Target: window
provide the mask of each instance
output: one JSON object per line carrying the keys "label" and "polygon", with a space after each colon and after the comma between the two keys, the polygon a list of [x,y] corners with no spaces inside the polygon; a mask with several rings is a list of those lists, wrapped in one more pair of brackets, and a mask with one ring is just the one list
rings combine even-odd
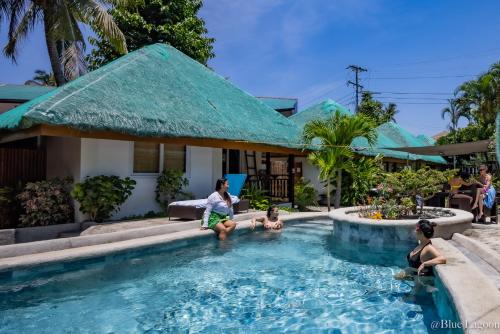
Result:
{"label": "window", "polygon": [[186,171],[185,156],[186,158],[186,146],[182,145],[172,144],[164,144],[163,150],[164,154],[164,170],[178,170],[184,172]]}
{"label": "window", "polygon": [[160,166],[160,145],[155,143],[141,142],[134,142],[134,152],[133,173],[158,173]]}

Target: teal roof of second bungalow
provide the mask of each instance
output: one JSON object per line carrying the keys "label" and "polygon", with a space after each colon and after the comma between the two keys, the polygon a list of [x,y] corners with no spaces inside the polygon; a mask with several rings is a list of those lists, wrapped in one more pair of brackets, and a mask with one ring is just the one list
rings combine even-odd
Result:
{"label": "teal roof of second bungalow", "polygon": [[4,84],[0,84],[0,100],[9,101],[28,101],[53,90],[55,87],[44,86],[30,85],[20,85]]}
{"label": "teal roof of second bungalow", "polygon": [[279,110],[296,109],[297,107],[297,102],[298,102],[297,98],[293,98],[273,97],[257,97],[258,99],[270,107],[275,110]]}
{"label": "teal roof of second bungalow", "polygon": [[[102,130],[146,137],[168,137],[230,140],[296,148],[299,143],[301,129],[292,121],[277,112],[251,95],[243,91],[209,69],[172,47],[165,44],[154,44],[130,53],[96,70],[0,115],[0,131],[14,131],[44,124],[68,127],[84,131]],[[265,127],[264,124],[272,124],[272,128]]]}
{"label": "teal roof of second bungalow", "polygon": [[[431,156],[417,155],[399,151],[390,150],[390,148],[407,147],[426,146],[433,145],[432,139],[422,135],[415,136],[394,122],[388,122],[377,127],[377,143],[371,148],[365,138],[356,138],[351,145],[357,153],[364,155],[375,156],[381,154],[386,157],[404,160],[420,160],[442,164],[447,162],[442,157],[436,156]],[[302,128],[309,121],[315,119],[327,119],[337,110],[346,114],[352,114],[350,110],[332,100],[328,99],[310,107],[290,117],[294,121]]]}

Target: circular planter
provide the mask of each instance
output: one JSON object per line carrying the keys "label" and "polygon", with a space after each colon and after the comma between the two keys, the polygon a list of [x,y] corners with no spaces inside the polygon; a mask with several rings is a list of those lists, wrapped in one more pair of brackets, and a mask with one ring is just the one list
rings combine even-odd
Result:
{"label": "circular planter", "polygon": [[[351,243],[355,243],[372,247],[386,247],[402,246],[416,243],[415,232],[414,234],[415,226],[419,219],[381,220],[362,218],[356,214],[363,207],[349,207],[334,210],[329,214],[333,220],[334,236],[339,239]],[[455,216],[449,217],[442,217],[428,220],[436,223],[434,238],[439,237],[445,239],[451,239],[453,233],[460,233],[471,227],[471,223],[473,219],[472,213],[456,209],[451,209],[445,208],[455,214]],[[424,209],[434,209],[436,208],[426,207]]]}

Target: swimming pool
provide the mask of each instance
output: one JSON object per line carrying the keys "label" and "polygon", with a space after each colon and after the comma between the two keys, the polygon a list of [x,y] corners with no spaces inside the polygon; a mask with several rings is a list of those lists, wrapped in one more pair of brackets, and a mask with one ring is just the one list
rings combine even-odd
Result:
{"label": "swimming pool", "polygon": [[184,333],[188,332],[219,333],[281,333],[285,331],[305,333],[441,333],[430,328],[430,322],[441,319],[430,295],[415,298],[412,294],[413,283],[394,280],[392,276],[404,266],[404,253],[395,250],[375,252],[351,249],[337,242],[332,236],[332,222],[326,220],[288,224],[282,233],[257,232],[242,234],[224,242],[218,242],[213,238],[186,247],[165,251],[158,248],[104,257],[62,265],[56,270],[40,270],[2,279],[0,287],[0,333]]}

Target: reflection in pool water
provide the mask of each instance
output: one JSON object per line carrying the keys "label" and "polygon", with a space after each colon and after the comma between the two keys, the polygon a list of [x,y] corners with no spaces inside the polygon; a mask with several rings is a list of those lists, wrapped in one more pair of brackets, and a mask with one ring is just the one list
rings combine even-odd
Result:
{"label": "reflection in pool water", "polygon": [[430,322],[440,319],[430,295],[425,292],[416,296],[411,294],[414,284],[393,279],[393,275],[404,267],[404,251],[380,251],[376,253],[361,249],[352,249],[332,239],[332,225],[330,220],[319,223],[289,224],[282,233],[255,232],[241,235],[221,243],[212,239],[180,249],[163,252],[146,252],[104,258],[74,264],[58,274],[44,275],[37,273],[35,279],[3,280],[0,290],[0,333],[159,333],[202,332],[280,333],[285,331],[318,333],[322,332],[335,333],[440,333],[430,329]]}

